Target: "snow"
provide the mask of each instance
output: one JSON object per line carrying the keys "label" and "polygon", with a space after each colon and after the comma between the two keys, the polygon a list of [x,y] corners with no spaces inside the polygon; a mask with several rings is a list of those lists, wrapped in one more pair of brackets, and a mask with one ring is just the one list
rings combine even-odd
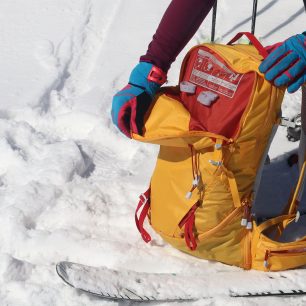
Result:
{"label": "snow", "polygon": [[[147,245],[143,242],[134,225],[134,211],[138,195],[146,189],[154,166],[157,147],[133,142],[123,137],[111,124],[110,109],[112,95],[125,85],[132,67],[137,63],[139,56],[145,52],[169,0],[111,0],[1,0],[0,5],[0,160],[0,305],[20,306],[51,305],[117,305],[117,302],[102,301],[76,291],[63,284],[56,274],[55,265],[58,261],[67,260],[97,266],[104,265],[114,269],[122,267],[137,271],[158,272],[192,273],[197,274],[236,270],[234,268],[193,258],[170,247],[152,232],[153,242]],[[304,30],[305,18],[301,1],[273,0],[267,2],[259,1],[256,33],[264,44],[270,44]],[[219,41],[226,42],[238,31],[249,30],[252,1],[238,0],[232,3],[225,0],[219,0],[216,37]],[[279,129],[270,153],[272,164],[265,169],[265,178],[269,187],[277,187],[277,192],[296,178],[297,171],[284,166],[283,153],[289,154],[297,148],[297,143],[290,143],[286,140],[284,127]],[[169,74],[170,84],[176,84],[181,60],[188,48],[197,43],[209,40],[211,17],[209,15],[195,36],[178,58]],[[255,299],[241,301],[221,298],[196,301],[187,305],[258,305],[263,300]],[[292,116],[298,111],[301,92],[286,97],[283,110],[285,115]],[[302,305],[306,303],[306,297],[281,299],[266,298],[265,302],[270,303]]]}

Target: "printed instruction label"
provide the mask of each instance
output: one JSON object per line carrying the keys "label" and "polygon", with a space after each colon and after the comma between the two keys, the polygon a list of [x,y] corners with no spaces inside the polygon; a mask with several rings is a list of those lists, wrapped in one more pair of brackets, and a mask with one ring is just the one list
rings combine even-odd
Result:
{"label": "printed instruction label", "polygon": [[238,74],[231,70],[223,63],[219,60],[212,54],[201,49],[198,52],[191,74],[190,79],[191,82],[198,85],[209,89],[218,93],[226,96],[232,99],[243,76],[242,74]]}

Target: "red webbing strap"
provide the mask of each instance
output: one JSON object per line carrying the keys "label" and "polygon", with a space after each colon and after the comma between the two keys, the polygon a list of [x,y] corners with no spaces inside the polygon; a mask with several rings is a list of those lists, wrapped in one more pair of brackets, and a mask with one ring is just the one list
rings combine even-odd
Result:
{"label": "red webbing strap", "polygon": [[193,229],[195,222],[195,212],[198,207],[198,202],[195,204],[194,204],[179,224],[179,226],[181,229],[184,225],[184,235],[186,244],[190,250],[194,251],[197,247],[196,239],[194,233],[193,234]]}
{"label": "red webbing strap", "polygon": [[[150,207],[150,187],[145,193],[141,194],[139,198],[140,198],[135,214],[135,221],[137,228],[141,235],[144,241],[147,243],[150,241],[151,241],[151,237],[147,231],[143,228],[144,221],[147,216],[148,211]],[[141,208],[142,208],[139,218],[138,217],[138,213]]]}
{"label": "red webbing strap", "polygon": [[259,54],[263,56],[265,59],[268,55],[268,53],[266,50],[253,34],[249,32],[240,32],[226,45],[231,45],[238,40],[244,35],[247,36],[247,37],[254,46],[259,52]]}
{"label": "red webbing strap", "polygon": [[197,245],[194,233],[193,234],[193,229],[195,221],[195,216],[193,213],[190,218],[188,220],[185,225],[185,238],[186,244],[189,248],[189,249],[193,251],[196,250],[197,246]]}

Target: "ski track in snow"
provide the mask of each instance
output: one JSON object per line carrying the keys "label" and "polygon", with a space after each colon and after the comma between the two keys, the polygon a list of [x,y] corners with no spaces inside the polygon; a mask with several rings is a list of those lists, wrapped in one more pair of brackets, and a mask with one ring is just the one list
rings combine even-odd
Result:
{"label": "ski track in snow", "polygon": [[[193,258],[170,247],[152,232],[153,240],[150,245],[144,244],[135,228],[133,217],[138,195],[146,188],[154,163],[156,147],[132,142],[121,136],[111,124],[109,113],[111,95],[121,86],[121,80],[126,79],[128,68],[119,63],[118,74],[93,82],[101,74],[102,66],[108,74],[110,67],[101,62],[101,56],[107,53],[119,20],[130,17],[134,23],[134,14],[125,0],[79,0],[74,2],[67,0],[61,11],[67,18],[67,30],[64,22],[62,27],[67,33],[58,40],[40,34],[32,46],[43,80],[37,87],[37,92],[18,107],[0,107],[0,159],[6,163],[0,163],[0,305],[24,306],[53,305],[135,305],[131,303],[104,301],[76,291],[64,285],[55,273],[55,262],[66,260],[97,266],[102,265],[118,269],[122,267],[138,271],[156,272],[157,266],[159,272],[185,272],[197,274],[231,270],[233,268],[217,263],[211,263]],[[244,300],[218,298],[187,303],[170,303],[175,305],[257,305],[263,302],[260,298]],[[305,298],[278,300],[278,305],[302,305],[306,302]],[[293,113],[293,102],[301,97],[298,93],[285,104],[285,111]],[[154,12],[163,12],[166,3],[151,4]],[[288,144],[280,139],[281,144],[287,152],[295,148],[297,144]],[[206,39],[207,33],[199,31],[193,42]],[[120,50],[130,62],[132,57],[128,48]],[[150,16],[153,30],[159,18]],[[275,302],[274,298],[265,298],[264,303]],[[45,10],[56,10],[47,6],[52,2],[46,1]],[[150,305],[168,305],[165,303],[150,303]],[[138,0],[135,5],[145,5]],[[272,153],[275,158],[279,153]],[[287,180],[291,180],[291,172]],[[15,0],[10,5],[19,2]]]}
{"label": "ski track in snow", "polygon": [[[68,37],[54,47],[53,62],[58,70],[55,77],[46,88],[30,116],[21,118],[19,113],[13,115],[16,122],[9,124],[8,120],[2,119],[3,131],[0,145],[3,156],[8,162],[2,171],[1,184],[2,213],[1,218],[1,247],[3,272],[2,280],[6,282],[6,289],[1,291],[1,302],[10,305],[45,305],[102,304],[86,296],[80,296],[64,286],[54,273],[54,263],[65,258],[80,260],[92,257],[92,263],[101,264],[114,261],[105,252],[112,254],[121,253],[121,248],[117,248],[118,241],[108,241],[108,233],[119,219],[130,212],[124,209],[107,220],[110,208],[115,202],[111,194],[106,193],[110,180],[130,175],[113,151],[104,149],[102,142],[93,149],[93,145],[82,141],[76,131],[74,140],[67,139],[70,135],[57,133],[66,122],[65,117],[74,116],[73,103],[74,98],[82,94],[81,90],[86,91],[86,81],[103,45],[104,38],[120,7],[121,1],[114,1],[109,14],[99,21],[92,7],[94,1],[84,1],[83,18]],[[93,115],[76,112],[75,119],[82,121],[82,116],[94,123],[98,121]],[[53,291],[51,301],[49,292],[44,299],[44,291]],[[13,194],[18,187],[16,195],[6,199],[7,194]],[[24,173],[24,177],[16,178],[19,171]],[[26,281],[28,286],[21,286],[20,280]],[[53,45],[47,42],[47,48],[53,49]],[[70,213],[72,217],[69,222],[65,222]],[[11,243],[9,237],[14,237],[15,243]],[[121,201],[123,205],[126,197],[122,196]],[[19,297],[15,298],[14,291],[18,292]],[[114,167],[108,167],[115,161]],[[44,120],[48,125],[40,123]],[[99,177],[103,185],[99,185]],[[63,218],[55,218],[58,214]],[[93,231],[88,233],[88,227]],[[128,249],[131,244],[125,244]]]}
{"label": "ski track in snow", "polygon": [[[125,264],[125,260],[120,258],[124,249],[131,266],[135,265],[131,259],[139,256],[150,259],[134,228],[133,222],[125,223],[129,219],[133,220],[134,203],[140,191],[129,181],[138,170],[147,154],[144,148],[140,159],[133,160],[140,146],[134,144],[134,150],[126,139],[118,139],[119,146],[126,142],[131,159],[130,163],[126,163],[126,153],[119,156],[113,147],[104,147],[103,134],[100,126],[92,138],[86,136],[103,122],[91,109],[76,109],[75,100],[88,90],[86,82],[103,47],[104,41],[121,5],[121,0],[113,1],[101,19],[101,6],[98,1],[84,1],[82,18],[67,36],[57,45],[45,40],[40,46],[39,55],[41,64],[56,73],[32,108],[21,111],[11,110],[1,120],[1,155],[8,162],[0,167],[1,179],[0,192],[1,204],[1,230],[2,282],[7,283],[0,293],[1,305],[52,305],[101,305],[101,301],[85,295],[80,295],[69,288],[65,287],[55,274],[55,263],[63,259],[81,261],[88,258],[91,264],[101,265],[120,266]],[[119,180],[124,181],[128,186],[123,189],[114,183]],[[125,238],[125,232],[132,233],[128,242]],[[118,137],[111,132],[109,137]],[[110,305],[114,302],[104,302]],[[10,237],[14,237],[13,244]],[[71,128],[71,119],[74,123]]]}

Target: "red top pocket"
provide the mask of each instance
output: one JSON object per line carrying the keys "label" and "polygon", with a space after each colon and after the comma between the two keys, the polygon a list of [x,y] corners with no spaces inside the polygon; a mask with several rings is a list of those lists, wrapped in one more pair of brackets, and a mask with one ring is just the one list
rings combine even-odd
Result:
{"label": "red top pocket", "polygon": [[253,70],[247,73],[239,73],[232,68],[217,54],[205,46],[202,46],[192,51],[186,64],[186,68],[182,80],[186,84],[195,85],[195,89],[194,93],[180,91],[180,99],[191,115],[190,126],[190,130],[201,130],[206,131],[224,136],[228,138],[233,138],[238,130],[239,126],[240,120],[247,106],[252,94],[253,86],[256,74]]}

